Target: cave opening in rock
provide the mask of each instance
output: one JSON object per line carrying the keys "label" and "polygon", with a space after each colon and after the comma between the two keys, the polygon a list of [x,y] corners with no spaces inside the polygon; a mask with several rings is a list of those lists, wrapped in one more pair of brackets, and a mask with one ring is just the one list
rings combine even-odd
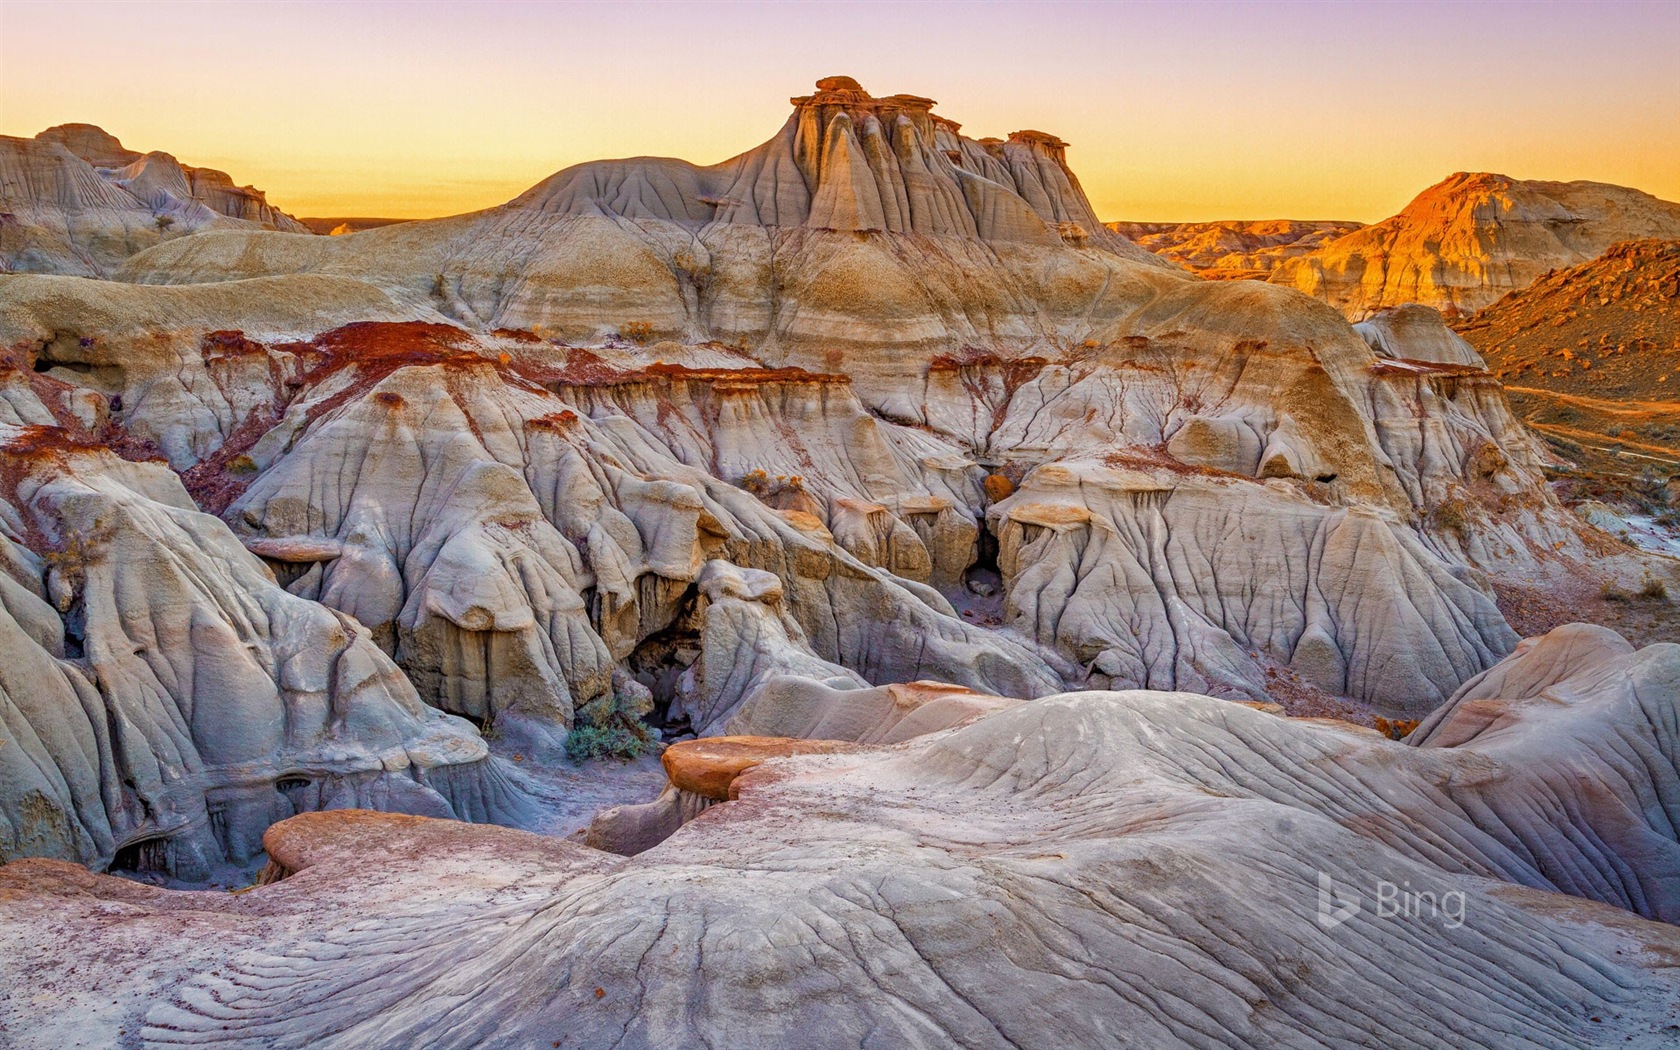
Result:
{"label": "cave opening in rock", "polygon": [[117,850],[109,867],[111,872],[140,873],[167,872],[169,864],[169,844],[167,838],[153,837],[128,843]]}
{"label": "cave opening in rock", "polygon": [[985,515],[981,515],[977,523],[979,528],[975,549],[975,560],[961,574],[962,585],[957,594],[951,596],[954,605],[965,620],[985,626],[1001,625],[1003,608],[1003,580],[998,561],[999,545]]}
{"label": "cave opening in rock", "polygon": [[44,374],[54,369],[61,369],[78,375],[91,376],[96,370],[96,365],[87,362],[58,360],[42,355],[37,356],[33,364],[33,371],[40,374]]}
{"label": "cave opening in rock", "polygon": [[86,614],[80,597],[63,618],[63,650],[66,659],[75,660],[85,659]]}
{"label": "cave opening in rock", "polygon": [[632,677],[652,692],[654,707],[646,720],[668,738],[690,732],[686,715],[672,716],[673,701],[684,688],[684,677],[700,655],[702,617],[698,610],[698,588],[691,587],[681,600],[679,612],[668,626],[651,634],[640,642],[624,662]]}

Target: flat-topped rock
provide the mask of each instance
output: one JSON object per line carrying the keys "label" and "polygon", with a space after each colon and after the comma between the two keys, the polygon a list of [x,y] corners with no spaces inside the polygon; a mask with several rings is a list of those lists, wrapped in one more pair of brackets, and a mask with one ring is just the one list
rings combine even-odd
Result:
{"label": "flat-topped rock", "polygon": [[841,741],[754,736],[720,736],[672,743],[661,755],[661,761],[673,787],[721,802],[732,798],[732,785],[740,774],[774,758],[815,754],[830,754],[848,750],[848,745]]}

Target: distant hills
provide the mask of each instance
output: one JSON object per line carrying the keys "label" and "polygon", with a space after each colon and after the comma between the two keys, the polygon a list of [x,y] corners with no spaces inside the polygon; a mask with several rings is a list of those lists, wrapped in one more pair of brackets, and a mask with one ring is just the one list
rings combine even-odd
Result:
{"label": "distant hills", "polygon": [[1284,260],[1315,251],[1330,241],[1364,225],[1353,221],[1235,220],[1183,223],[1111,222],[1104,225],[1149,250],[1211,279],[1264,279]]}
{"label": "distant hills", "polygon": [[1538,431],[1588,453],[1619,453],[1630,461],[1680,462],[1680,240],[1642,240],[1618,244],[1589,262],[1548,272],[1527,288],[1514,291],[1459,325],[1461,333],[1486,356],[1490,368],[1503,380],[1514,408]]}
{"label": "distant hills", "polygon": [[1450,317],[1465,317],[1552,270],[1588,262],[1617,242],[1651,238],[1680,238],[1680,205],[1631,188],[1601,183],[1518,180],[1502,174],[1460,172],[1421,192],[1402,212],[1373,225],[1298,222],[1287,220],[1188,224],[1108,223],[1109,228],[1133,238],[1142,246],[1208,277],[1262,277],[1323,299],[1357,321],[1387,307],[1414,301],[1437,308]]}
{"label": "distant hills", "polygon": [[132,151],[103,129],[87,124],[66,124],[47,129],[33,138],[0,136],[0,270],[105,277],[127,257],[163,241],[209,228],[307,232],[307,227],[269,203],[264,192],[250,186],[238,186],[226,172],[184,164],[168,153]]}

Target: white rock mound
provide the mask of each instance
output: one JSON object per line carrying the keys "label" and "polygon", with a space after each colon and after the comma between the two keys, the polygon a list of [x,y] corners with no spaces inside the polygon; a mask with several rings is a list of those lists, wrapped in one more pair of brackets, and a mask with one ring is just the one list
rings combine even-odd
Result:
{"label": "white rock mound", "polygon": [[197,511],[176,477],[161,464],[124,462],[100,448],[80,446],[59,428],[4,426],[5,488],[0,508],[0,814],[0,861],[37,855],[160,870],[197,879],[225,860],[243,863],[261,850],[261,834],[271,822],[307,809],[359,807],[480,820],[515,818],[521,802],[488,761],[487,749],[469,725],[420,704],[413,688],[354,620],[284,592],[218,519]]}

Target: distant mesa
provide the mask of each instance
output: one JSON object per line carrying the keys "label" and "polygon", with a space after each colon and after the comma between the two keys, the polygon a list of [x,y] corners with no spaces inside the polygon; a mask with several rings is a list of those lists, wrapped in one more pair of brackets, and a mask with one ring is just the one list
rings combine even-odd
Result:
{"label": "distant mesa", "polygon": [[315,234],[338,236],[412,221],[408,219],[363,217],[301,217],[297,220]]}
{"label": "distant mesa", "polygon": [[1388,307],[1414,301],[1437,308],[1450,317],[1466,316],[1533,282],[1549,270],[1588,262],[1619,241],[1647,238],[1680,238],[1680,205],[1631,188],[1593,182],[1524,181],[1498,174],[1460,172],[1425,190],[1396,216],[1333,239],[1312,252],[1285,261],[1272,270],[1268,279],[1324,299],[1355,321]]}
{"label": "distant mesa", "polygon": [[183,164],[167,153],[132,151],[103,129],[87,124],[66,124],[47,129],[33,139],[0,135],[0,244],[0,272],[32,272],[107,277],[125,258],[165,240],[206,229],[243,229],[303,233],[308,228],[269,203],[261,189],[237,185],[226,172]]}
{"label": "distant mesa", "polygon": [[1162,222],[1109,222],[1106,227],[1143,247],[1208,279],[1244,279],[1265,280],[1282,261],[1313,252],[1332,240],[1362,227],[1361,223],[1343,220],[1323,221],[1277,220],[1223,220],[1207,222],[1166,223]]}

